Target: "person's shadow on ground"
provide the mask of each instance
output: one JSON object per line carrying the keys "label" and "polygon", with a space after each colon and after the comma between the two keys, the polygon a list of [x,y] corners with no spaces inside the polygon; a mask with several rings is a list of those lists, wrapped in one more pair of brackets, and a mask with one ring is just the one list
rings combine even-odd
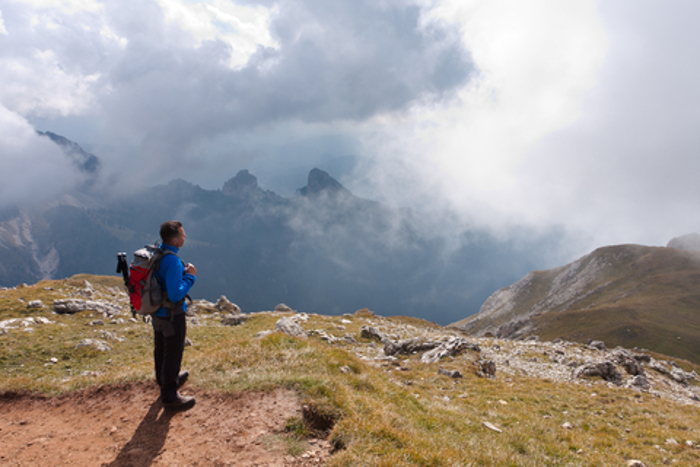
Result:
{"label": "person's shadow on ground", "polygon": [[160,452],[165,442],[170,428],[170,422],[175,412],[164,411],[158,416],[162,406],[158,398],[152,405],[142,421],[137,428],[132,437],[121,450],[116,458],[111,462],[102,466],[107,467],[147,466],[151,465]]}

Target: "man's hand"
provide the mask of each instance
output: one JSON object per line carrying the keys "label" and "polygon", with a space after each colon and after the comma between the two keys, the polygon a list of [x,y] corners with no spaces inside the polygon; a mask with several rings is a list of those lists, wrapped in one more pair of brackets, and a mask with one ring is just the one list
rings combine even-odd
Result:
{"label": "man's hand", "polygon": [[197,271],[195,266],[191,263],[188,263],[185,268],[185,271],[183,272],[196,276]]}

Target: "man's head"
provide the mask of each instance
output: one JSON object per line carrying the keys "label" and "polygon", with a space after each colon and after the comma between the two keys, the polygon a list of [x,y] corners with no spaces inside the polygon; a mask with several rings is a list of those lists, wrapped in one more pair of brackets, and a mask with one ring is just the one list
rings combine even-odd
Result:
{"label": "man's head", "polygon": [[183,246],[186,236],[181,221],[167,221],[162,224],[160,228],[160,234],[162,242],[178,248]]}

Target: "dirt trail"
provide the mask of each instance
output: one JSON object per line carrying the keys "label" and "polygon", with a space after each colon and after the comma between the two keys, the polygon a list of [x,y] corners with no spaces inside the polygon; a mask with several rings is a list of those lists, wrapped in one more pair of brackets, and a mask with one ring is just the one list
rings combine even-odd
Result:
{"label": "dirt trail", "polygon": [[0,464],[12,466],[142,466],[157,465],[180,466],[321,466],[329,456],[330,446],[326,440],[312,439],[304,448],[305,452],[295,457],[288,454],[288,446],[282,432],[289,417],[301,417],[300,401],[293,392],[280,390],[270,393],[247,393],[225,394],[201,390],[187,386],[182,390],[183,394],[196,395],[196,406],[187,412],[175,413],[163,411],[154,383],[141,382],[107,387],[96,387],[51,398],[6,393],[0,395]]}

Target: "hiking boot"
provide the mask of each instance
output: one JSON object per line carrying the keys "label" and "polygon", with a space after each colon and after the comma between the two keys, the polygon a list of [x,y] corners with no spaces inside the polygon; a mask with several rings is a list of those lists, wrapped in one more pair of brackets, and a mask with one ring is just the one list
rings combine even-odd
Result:
{"label": "hiking boot", "polygon": [[195,405],[195,400],[194,396],[183,396],[178,393],[176,399],[172,401],[162,403],[164,410],[169,411],[183,411],[188,410]]}
{"label": "hiking boot", "polygon": [[187,381],[189,376],[189,372],[187,371],[183,371],[178,375],[177,380],[177,387],[178,389],[182,387]]}

